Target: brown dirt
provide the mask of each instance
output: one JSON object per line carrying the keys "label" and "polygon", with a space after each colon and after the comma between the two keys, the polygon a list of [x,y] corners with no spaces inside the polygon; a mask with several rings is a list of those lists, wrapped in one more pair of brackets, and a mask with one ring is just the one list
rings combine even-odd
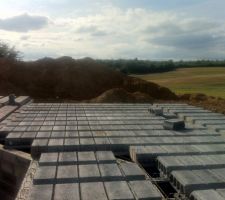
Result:
{"label": "brown dirt", "polygon": [[172,100],[178,99],[177,98],[177,96],[167,88],[161,86],[151,82],[145,81],[141,79],[133,77],[127,77],[124,82],[124,88],[128,91],[133,93],[138,91],[142,93],[145,93],[149,95],[155,99]]}
{"label": "brown dirt", "polygon": [[191,105],[200,106],[206,109],[210,110],[214,112],[217,112],[225,114],[225,99],[210,96],[206,96],[205,94],[196,93],[198,94],[187,94],[181,95],[179,96],[180,100],[185,102]]}
{"label": "brown dirt", "polygon": [[[134,101],[134,92],[137,96],[135,102],[140,98],[140,101],[144,101],[144,97],[148,102],[149,96],[155,99],[162,99],[166,100],[177,99],[176,95],[168,89],[153,83],[130,77],[101,65],[98,64],[93,60],[89,58],[77,60],[75,60],[69,57],[63,57],[56,59],[46,58],[32,62],[11,62],[7,60],[0,59],[0,91],[1,95],[8,95],[9,93],[13,93],[17,95],[28,95],[35,99],[41,99],[44,101],[49,100],[69,100],[78,101],[89,100],[97,97],[106,91],[118,88],[124,89],[128,98],[129,96],[131,101]],[[113,92],[106,95],[113,96]]]}
{"label": "brown dirt", "polygon": [[138,92],[132,93],[126,91],[125,89],[121,88],[115,88],[117,89],[112,89],[105,92],[96,98],[93,99],[88,102],[95,103],[151,103],[153,102],[153,98],[149,95],[145,93]]}
{"label": "brown dirt", "polygon": [[225,114],[225,101],[224,99],[207,96],[203,94],[186,94],[178,97],[168,89],[159,85],[136,78],[127,76],[118,72],[112,70],[102,65],[100,65],[90,58],[75,60],[69,57],[62,57],[57,59],[46,58],[32,62],[12,62],[8,60],[0,59],[0,91],[1,95],[8,95],[9,93],[13,93],[17,95],[28,95],[37,100],[45,102],[49,101],[54,102],[78,102],[82,101],[87,102],[95,102],[99,103],[106,102],[140,102],[161,102],[159,101],[167,102],[182,101],[192,105],[201,106],[207,109]]}

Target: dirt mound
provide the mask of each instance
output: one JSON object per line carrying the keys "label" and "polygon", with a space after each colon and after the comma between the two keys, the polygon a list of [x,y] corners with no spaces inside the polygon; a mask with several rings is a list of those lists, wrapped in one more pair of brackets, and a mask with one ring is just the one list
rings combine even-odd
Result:
{"label": "dirt mound", "polygon": [[197,93],[195,94],[191,94],[190,96],[190,100],[199,101],[204,101],[208,99],[207,95],[201,93]]}
{"label": "dirt mound", "polygon": [[204,108],[215,112],[219,112],[225,114],[225,99],[209,96],[199,93],[195,93],[197,94],[187,94],[181,95],[180,94],[179,99],[192,105],[204,107]]}
{"label": "dirt mound", "polygon": [[105,92],[96,98],[93,99],[89,102],[96,103],[134,103],[151,103],[153,102],[153,98],[149,95],[144,93],[139,92],[131,93],[122,88],[114,88],[116,89],[112,89]]}
{"label": "dirt mound", "polygon": [[129,93],[133,93],[133,95],[137,95],[137,99],[139,98],[141,93],[150,96],[155,99],[177,99],[176,95],[166,88],[161,87],[156,84],[147,82],[136,78],[129,77],[119,72],[109,69],[109,68],[99,64],[90,58],[75,60],[69,57],[62,57],[57,59],[45,58],[32,62],[11,62],[6,60],[0,59],[0,91],[2,95],[6,95],[10,93],[14,93],[17,95],[28,95],[36,99],[57,99],[61,100],[64,99],[81,101],[95,98],[107,91],[116,88],[122,88]]}
{"label": "dirt mound", "polygon": [[177,96],[167,88],[161,86],[151,82],[144,81],[144,80],[133,77],[127,77],[127,78],[124,83],[124,87],[127,91],[132,92],[140,92],[145,93],[156,99],[170,100],[174,100],[177,99]]}

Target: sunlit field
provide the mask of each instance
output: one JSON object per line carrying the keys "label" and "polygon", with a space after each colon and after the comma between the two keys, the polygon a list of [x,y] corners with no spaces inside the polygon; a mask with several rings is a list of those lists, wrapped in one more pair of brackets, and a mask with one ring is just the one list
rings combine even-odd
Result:
{"label": "sunlit field", "polygon": [[225,98],[225,67],[208,67],[202,68],[185,68],[179,69],[175,71],[170,72],[153,74],[139,75],[134,75],[137,77],[141,78],[145,80],[154,82],[160,85],[170,88],[170,89],[178,94],[191,93],[203,93],[210,96],[213,96]]}

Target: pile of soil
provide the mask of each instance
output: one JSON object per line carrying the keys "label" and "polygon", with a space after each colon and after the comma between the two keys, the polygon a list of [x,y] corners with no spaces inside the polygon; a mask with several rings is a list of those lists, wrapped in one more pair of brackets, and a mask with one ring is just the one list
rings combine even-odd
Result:
{"label": "pile of soil", "polygon": [[185,102],[192,105],[204,107],[205,108],[216,112],[225,113],[225,100],[220,98],[210,97],[203,94],[189,94],[181,95],[178,97],[168,89],[160,86],[154,83],[148,82],[134,77],[130,77],[97,63],[93,59],[89,58],[75,60],[69,57],[62,57],[57,59],[45,58],[32,62],[12,61],[0,58],[0,92],[2,96],[12,93],[18,96],[21,95],[28,95],[37,101],[48,102],[79,102],[112,103],[117,103],[121,102],[128,103],[137,103],[168,102],[176,102],[178,101]]}
{"label": "pile of soil", "polygon": [[153,98],[149,95],[145,93],[137,92],[131,93],[122,88],[115,88],[117,89],[112,89],[105,92],[96,98],[95,98],[89,101],[92,103],[153,103]]}
{"label": "pile of soil", "polygon": [[211,111],[225,114],[225,99],[215,97],[211,96],[208,96],[204,94],[198,93],[194,94],[188,94],[180,95],[179,98],[180,100],[185,102],[191,105],[198,106],[200,106],[206,109],[211,110]]}
{"label": "pile of soil", "polygon": [[[9,93],[13,93],[17,95],[28,95],[35,99],[42,99],[43,101],[56,99],[59,100],[70,100],[79,101],[88,100],[96,98],[94,101],[105,102],[110,101],[110,103],[114,97],[119,103],[119,97],[121,96],[121,101],[132,102],[137,102],[138,98],[142,102],[149,101],[153,99],[173,100],[178,99],[176,95],[168,89],[160,86],[159,85],[135,78],[127,76],[119,72],[110,69],[97,63],[93,59],[89,58],[75,60],[69,57],[63,57],[56,59],[46,58],[31,62],[14,62],[0,58],[0,89],[1,95],[8,95]],[[119,90],[115,88],[120,88]]]}

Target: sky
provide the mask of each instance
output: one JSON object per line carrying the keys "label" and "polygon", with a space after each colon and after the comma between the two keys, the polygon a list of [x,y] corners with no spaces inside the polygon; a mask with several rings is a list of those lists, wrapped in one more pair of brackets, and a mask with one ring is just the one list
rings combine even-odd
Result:
{"label": "sky", "polygon": [[131,59],[136,58],[140,59],[163,60],[173,59],[178,60],[215,59],[225,59],[225,0],[31,0],[0,0],[0,41],[5,42],[22,52],[23,60],[33,60],[45,57],[51,57],[70,56],[74,58],[90,57],[98,59]]}

